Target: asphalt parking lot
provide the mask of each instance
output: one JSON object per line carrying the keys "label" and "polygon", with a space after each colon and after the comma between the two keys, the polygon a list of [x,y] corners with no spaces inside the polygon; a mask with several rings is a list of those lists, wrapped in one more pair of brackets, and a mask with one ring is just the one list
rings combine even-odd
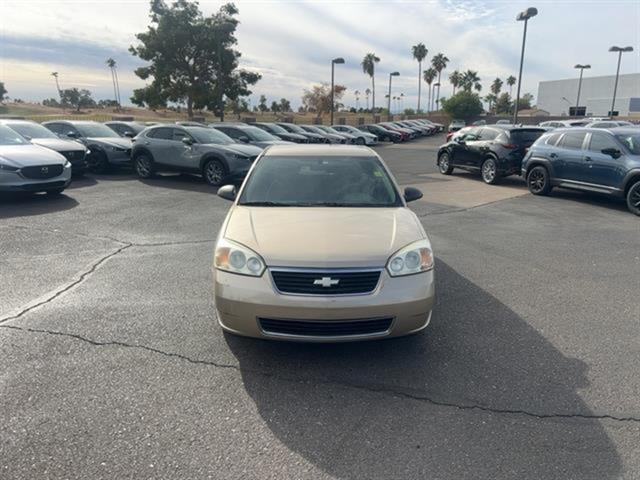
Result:
{"label": "asphalt parking lot", "polygon": [[142,182],[125,172],[82,178],[56,200],[42,196],[0,200],[0,347],[3,366],[0,375],[0,478],[246,478],[615,479],[640,479],[640,223],[621,203],[579,193],[555,191],[550,197],[532,197],[517,177],[491,188],[467,173],[441,177],[433,165],[438,138],[377,148],[403,185],[418,185],[426,196],[412,205],[431,238],[436,256],[437,304],[430,327],[422,334],[397,340],[335,345],[275,343],[225,336],[215,322],[210,277],[213,243],[229,204],[195,176],[168,176]]}

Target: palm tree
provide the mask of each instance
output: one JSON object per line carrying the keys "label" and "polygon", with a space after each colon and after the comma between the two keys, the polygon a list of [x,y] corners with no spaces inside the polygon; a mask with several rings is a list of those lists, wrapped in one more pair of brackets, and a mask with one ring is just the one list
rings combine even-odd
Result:
{"label": "palm tree", "polygon": [[497,102],[497,98],[496,94],[493,93],[486,95],[484,98],[485,101],[488,102],[489,106],[488,110],[491,111],[492,107],[492,105],[495,105],[496,100]]}
{"label": "palm tree", "polygon": [[371,91],[368,87],[365,91],[366,103],[366,110],[369,110],[369,98],[371,94]]}
{"label": "palm tree", "polygon": [[359,97],[361,93],[359,90],[355,90],[354,93],[355,98],[356,102],[356,111],[359,107]]}
{"label": "palm tree", "polygon": [[413,58],[417,60],[419,65],[418,74],[418,92],[417,113],[420,113],[421,91],[421,82],[422,62],[426,57],[428,53],[426,46],[422,43],[418,43],[412,47],[412,52]]}
{"label": "palm tree", "polygon": [[506,82],[509,87],[509,95],[511,98],[512,94],[512,89],[516,82],[516,78],[512,75],[507,78]]}
{"label": "palm tree", "polygon": [[380,58],[375,55],[375,53],[367,53],[364,57],[361,63],[362,68],[363,72],[371,77],[372,85],[372,109],[375,114],[375,64],[379,62]]}
{"label": "palm tree", "polygon": [[[448,64],[449,60],[443,53],[438,53],[433,57],[431,62],[433,67],[438,73],[438,84],[440,84],[441,76],[441,71],[446,68],[447,64]],[[438,90],[436,100],[436,110],[440,109],[439,108],[439,102],[440,86],[438,86]]]}
{"label": "palm tree", "polygon": [[117,104],[119,104],[117,91],[115,73],[116,63],[114,59],[110,58],[108,58],[105,63],[109,68],[111,73],[113,86],[114,94],[114,99]]}
{"label": "palm tree", "polygon": [[428,106],[427,111],[429,113],[432,105],[431,100],[432,102],[432,91],[431,86],[437,75],[437,71],[433,68],[429,68],[423,72],[423,77],[424,81],[428,84],[429,88]]}
{"label": "palm tree", "polygon": [[61,98],[61,91],[58,80],[58,72],[52,72],[50,75],[54,77],[55,82],[57,91],[60,98]]}
{"label": "palm tree", "polygon": [[480,83],[480,79],[476,71],[468,70],[461,75],[460,87],[465,91],[470,93],[472,89],[479,91],[483,88]]}
{"label": "palm tree", "polygon": [[453,95],[455,95],[456,91],[456,89],[460,86],[461,76],[460,71],[456,70],[449,75],[449,80],[453,87]]}
{"label": "palm tree", "polygon": [[496,78],[492,83],[492,84],[490,88],[491,91],[496,97],[500,94],[502,86],[503,86],[503,82],[500,78]]}
{"label": "palm tree", "polygon": [[400,105],[401,113],[405,112],[404,111],[404,93],[400,93],[399,99],[400,101]]}

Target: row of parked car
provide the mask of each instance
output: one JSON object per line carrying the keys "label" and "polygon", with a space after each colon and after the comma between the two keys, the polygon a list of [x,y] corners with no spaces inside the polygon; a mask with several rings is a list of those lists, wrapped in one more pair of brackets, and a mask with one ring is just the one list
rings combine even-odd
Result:
{"label": "row of parked car", "polygon": [[401,142],[442,131],[444,126],[425,120],[411,120],[364,125],[357,127],[346,125],[298,125],[291,123],[218,123],[207,125],[195,122],[177,122],[173,124],[144,124],[136,122],[114,121],[103,123],[90,121],[58,120],[41,123],[26,120],[0,119],[0,191],[42,191],[52,194],[59,194],[70,184],[72,174],[81,174],[88,170],[101,173],[114,166],[132,164],[139,177],[148,178],[161,171],[177,171],[201,174],[208,183],[217,186],[227,180],[242,179],[257,156],[270,145],[286,142],[307,143],[374,145],[381,141]]}
{"label": "row of parked car", "polygon": [[632,125],[605,127],[596,125],[553,128],[546,126],[530,126],[498,124],[466,127],[455,133],[438,151],[437,165],[441,174],[450,175],[456,168],[479,173],[484,182],[492,185],[498,183],[500,178],[510,175],[520,175],[524,178],[531,193],[538,195],[547,195],[555,187],[559,187],[599,193],[625,199],[629,210],[636,215],[640,215],[640,127]]}

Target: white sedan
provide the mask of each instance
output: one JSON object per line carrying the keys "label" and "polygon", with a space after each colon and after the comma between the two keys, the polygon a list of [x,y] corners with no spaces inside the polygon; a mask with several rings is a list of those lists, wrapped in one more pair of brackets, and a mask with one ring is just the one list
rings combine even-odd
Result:
{"label": "white sedan", "polygon": [[355,136],[358,140],[356,143],[369,146],[376,145],[378,141],[377,136],[367,132],[360,130],[355,127],[348,125],[333,125],[331,128],[341,133],[346,133]]}

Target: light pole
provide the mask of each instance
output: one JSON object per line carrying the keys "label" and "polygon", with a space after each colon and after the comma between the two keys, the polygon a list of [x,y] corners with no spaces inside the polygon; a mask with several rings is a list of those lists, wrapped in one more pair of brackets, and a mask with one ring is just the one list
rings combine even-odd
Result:
{"label": "light pole", "polygon": [[516,18],[517,21],[524,21],[524,28],[520,63],[518,81],[515,109],[513,120],[513,125],[517,124],[519,103],[519,99],[521,88],[522,74],[527,30],[528,20],[533,17],[537,15],[538,11],[535,7],[531,7],[526,10],[518,14]]}
{"label": "light pole", "polygon": [[580,64],[576,64],[573,68],[580,69],[580,74],[578,88],[577,96],[576,105],[575,115],[578,116],[578,110],[580,98],[581,89],[581,85],[583,76],[583,70],[586,69],[590,69],[591,67],[589,64],[585,65]]}
{"label": "light pole", "polygon": [[[438,90],[441,85],[441,83],[439,82],[437,82],[433,84],[433,89],[435,93],[435,90],[437,86]],[[435,102],[436,104],[436,112],[439,112],[439,97],[438,97]]]}
{"label": "light pole", "polygon": [[388,105],[388,119],[391,120],[391,93],[392,81],[392,77],[401,75],[396,71],[390,73],[389,76]]}
{"label": "light pole", "polygon": [[330,125],[334,125],[334,76],[335,64],[344,64],[345,62],[343,58],[339,57],[331,60],[331,94],[330,92],[331,100],[331,106],[330,110],[331,114],[330,119]]}
{"label": "light pole", "polygon": [[609,48],[609,52],[618,52],[618,60],[614,88],[612,103],[610,115],[612,118],[614,115],[614,109],[618,82],[621,58],[623,52],[633,52],[633,46],[621,47],[613,46]]}

